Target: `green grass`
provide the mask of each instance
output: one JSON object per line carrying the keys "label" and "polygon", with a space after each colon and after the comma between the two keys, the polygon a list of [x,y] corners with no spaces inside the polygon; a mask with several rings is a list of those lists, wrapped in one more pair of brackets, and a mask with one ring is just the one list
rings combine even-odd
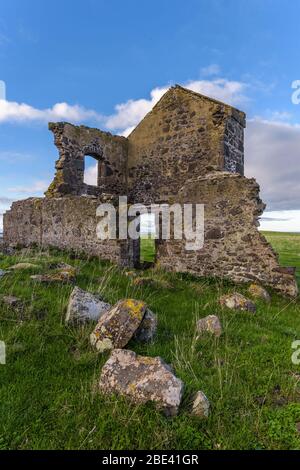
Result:
{"label": "green grass", "polygon": [[[300,366],[293,365],[291,343],[300,337],[300,303],[272,294],[272,304],[257,303],[258,310],[256,315],[231,311],[219,308],[218,299],[221,294],[237,289],[230,283],[207,279],[197,279],[192,276],[166,273],[153,269],[143,273],[158,280],[157,286],[139,287],[133,286],[131,279],[115,267],[97,260],[74,259],[55,251],[44,254],[25,252],[15,257],[0,257],[0,268],[4,269],[17,262],[24,260],[39,263],[40,270],[14,273],[0,280],[0,294],[11,294],[24,298],[25,310],[18,313],[1,305],[0,310],[0,339],[7,343],[7,365],[0,365],[0,449],[300,449],[300,436],[296,429],[296,423],[300,422]],[[94,325],[77,328],[65,327],[64,320],[68,299],[72,289],[70,285],[41,286],[30,281],[30,274],[49,271],[49,263],[62,260],[76,266],[79,270],[77,284],[87,290],[101,293],[111,304],[124,297],[143,299],[158,314],[159,328],[156,340],[153,344],[143,345],[132,342],[127,347],[141,354],[152,356],[159,355],[172,364],[177,374],[186,384],[183,403],[176,418],[166,418],[151,405],[135,406],[120,398],[102,396],[97,389],[101,368],[109,356],[96,354],[89,344],[89,335]],[[281,259],[285,264],[300,267],[299,236],[269,234],[268,238],[281,251]],[[217,313],[220,317],[225,333],[218,339],[207,336],[197,341],[195,335],[195,323],[197,318]],[[206,422],[190,416],[189,405],[192,394],[199,389],[205,392],[212,404],[212,413]],[[238,292],[247,293],[247,286],[239,287]]]}
{"label": "green grass", "polygon": [[289,234],[278,232],[263,232],[263,233],[279,255],[279,259],[281,264],[285,266],[293,266],[297,268],[296,273],[299,284],[300,282],[300,233]]}
{"label": "green grass", "polygon": [[156,250],[155,243],[155,239],[150,236],[141,236],[140,241],[140,260],[143,264],[143,262],[147,262],[154,263],[155,261]]}

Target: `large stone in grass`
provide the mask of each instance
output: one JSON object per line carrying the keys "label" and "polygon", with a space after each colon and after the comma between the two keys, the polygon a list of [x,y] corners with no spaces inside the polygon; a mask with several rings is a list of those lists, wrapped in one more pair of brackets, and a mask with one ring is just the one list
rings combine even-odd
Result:
{"label": "large stone in grass", "polygon": [[154,402],[157,408],[163,410],[165,414],[171,416],[176,415],[182,399],[183,389],[183,382],[174,375],[171,368],[159,357],[147,357],[139,356],[132,351],[127,350],[115,349],[102,369],[99,385],[101,391],[105,394],[117,394],[128,397],[134,403],[139,404],[143,404],[147,402]]}
{"label": "large stone in grass", "polygon": [[21,270],[38,269],[39,267],[38,265],[30,263],[24,262],[25,263],[21,262],[10,267],[11,270],[17,270],[15,271]]}
{"label": "large stone in grass", "polygon": [[20,298],[13,296],[9,295],[5,295],[0,298],[1,303],[11,308],[20,308],[22,305],[22,301]]}
{"label": "large stone in grass", "polygon": [[121,300],[108,311],[102,315],[95,329],[90,337],[91,344],[96,347],[98,351],[102,352],[106,350],[117,348],[123,348],[130,340],[140,325],[146,311],[146,304],[142,301],[131,299],[124,299],[126,300]]}
{"label": "large stone in grass", "polygon": [[64,268],[55,272],[47,274],[41,275],[33,275],[29,277],[36,282],[48,284],[55,283],[72,283],[75,281],[76,277],[76,272],[75,268],[70,269],[66,269]]}
{"label": "large stone in grass", "polygon": [[264,301],[269,303],[271,300],[270,294],[268,293],[266,289],[265,289],[261,286],[257,284],[251,284],[248,289],[249,294],[254,298],[264,300]]}
{"label": "large stone in grass", "polygon": [[111,308],[111,305],[105,302],[95,295],[89,292],[85,291],[80,288],[76,286],[73,290],[71,294],[68,306],[66,317],[66,323],[83,323],[91,321],[98,321],[101,316]]}
{"label": "large stone in grass", "polygon": [[196,328],[198,333],[202,334],[206,332],[210,333],[216,336],[216,337],[220,337],[222,333],[222,327],[219,318],[215,315],[210,315],[208,316],[203,318],[197,321]]}
{"label": "large stone in grass", "polygon": [[134,339],[139,342],[145,343],[153,341],[157,331],[157,316],[151,310],[147,308],[146,312],[140,325],[134,335]]}
{"label": "large stone in grass", "polygon": [[256,312],[256,307],[254,303],[239,293],[235,293],[233,294],[225,295],[220,298],[220,304],[230,309],[232,309],[242,311],[248,311],[254,313]]}
{"label": "large stone in grass", "polygon": [[192,409],[191,414],[200,418],[207,418],[209,415],[210,409],[210,405],[209,401],[206,396],[202,391],[198,391],[195,395],[192,406]]}

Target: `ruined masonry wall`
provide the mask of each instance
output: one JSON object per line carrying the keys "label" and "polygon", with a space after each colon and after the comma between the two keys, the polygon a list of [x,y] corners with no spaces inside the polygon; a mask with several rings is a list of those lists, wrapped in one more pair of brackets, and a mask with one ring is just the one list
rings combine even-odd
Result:
{"label": "ruined masonry wall", "polygon": [[29,246],[36,243],[42,247],[55,247],[65,250],[73,250],[87,253],[88,255],[97,256],[105,260],[109,260],[113,262],[119,263],[120,259],[120,245],[117,240],[108,240],[102,241],[97,239],[96,234],[96,227],[98,221],[96,217],[96,210],[101,201],[96,198],[86,197],[70,197],[66,198],[31,198],[26,200],[13,203],[12,209],[4,215],[4,244],[11,246]]}
{"label": "ruined masonry wall", "polygon": [[[259,188],[255,180],[243,177],[244,167],[244,138],[245,114],[229,106],[176,85],[169,90],[127,138],[83,126],[76,126],[66,123],[50,123],[49,128],[53,133],[59,153],[55,177],[46,194],[46,198],[32,198],[14,203],[11,210],[4,215],[4,244],[12,246],[36,244],[80,251],[130,267],[136,265],[138,247],[129,240],[121,243],[116,240],[99,241],[96,236],[96,209],[101,202],[116,202],[118,195],[127,195],[130,203],[188,203],[205,204],[205,246],[197,251],[186,251],[185,242],[176,240],[162,241],[158,244],[157,262],[163,267],[172,271],[190,272],[200,276],[211,276],[226,277],[239,282],[257,281],[292,296],[297,295],[297,287],[293,271],[279,266],[277,256],[265,239],[257,230],[258,220],[265,206],[259,198]],[[84,155],[91,155],[98,160],[98,187],[84,185]]]}
{"label": "ruined masonry wall", "polygon": [[245,124],[245,114],[231,107],[176,86],[170,89],[153,109],[128,137],[129,144],[128,153],[128,184],[131,200],[148,204],[161,201],[168,202],[190,178],[205,175],[214,169],[223,170],[227,166],[228,171],[243,173],[243,135]]}
{"label": "ruined masonry wall", "polygon": [[160,266],[170,271],[189,272],[197,275],[227,278],[237,282],[251,282],[255,281],[271,287],[282,293],[292,296],[296,296],[298,291],[293,271],[287,268],[280,267],[277,255],[273,250],[271,246],[257,229],[257,221],[265,206],[259,198],[259,187],[254,179],[248,179],[239,175],[222,172],[216,172],[201,178],[197,178],[188,182],[179,194],[179,200],[186,201],[188,197],[191,203],[197,203],[201,202],[205,204],[205,236],[204,247],[197,251],[189,251],[185,249],[185,240],[179,240],[161,241],[158,245],[158,252],[157,256]]}
{"label": "ruined masonry wall", "polygon": [[[54,133],[55,144],[59,151],[59,158],[56,163],[56,173],[54,179],[45,195],[49,198],[54,197],[63,197],[69,195],[89,195],[100,196],[104,193],[115,194],[126,194],[127,155],[128,149],[127,139],[123,137],[113,135],[107,132],[103,132],[97,129],[90,128],[83,126],[76,126],[63,122],[61,123],[49,123],[49,129]],[[98,163],[98,187],[84,184],[85,155],[93,156]]]}

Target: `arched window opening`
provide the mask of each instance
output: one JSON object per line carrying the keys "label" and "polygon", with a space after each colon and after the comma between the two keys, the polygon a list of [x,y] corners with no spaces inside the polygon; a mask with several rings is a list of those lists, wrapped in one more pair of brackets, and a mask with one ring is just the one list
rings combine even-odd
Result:
{"label": "arched window opening", "polygon": [[99,163],[97,159],[91,156],[87,155],[86,155],[84,159],[84,183],[91,186],[98,186],[98,165]]}

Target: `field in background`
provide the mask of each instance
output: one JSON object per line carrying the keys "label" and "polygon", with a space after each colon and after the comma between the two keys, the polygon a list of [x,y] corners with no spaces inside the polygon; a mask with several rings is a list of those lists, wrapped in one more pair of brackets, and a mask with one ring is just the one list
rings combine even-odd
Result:
{"label": "field in background", "polygon": [[140,260],[142,263],[145,262],[154,263],[156,254],[155,239],[150,236],[141,236],[140,241]]}
{"label": "field in background", "polygon": [[297,268],[296,274],[299,284],[300,282],[300,233],[293,233],[271,232],[262,232],[263,234],[271,244],[275,250],[279,254],[279,258],[280,262],[283,266],[292,266]]}
{"label": "field in background", "polygon": [[[247,286],[235,286],[229,282],[207,279],[197,279],[190,275],[174,274],[152,269],[136,274],[156,280],[148,286],[136,286],[130,277],[116,267],[98,260],[75,259],[58,251],[46,252],[23,252],[13,257],[0,256],[0,268],[4,270],[20,260],[38,264],[38,269],[10,274],[0,280],[0,294],[19,296],[24,300],[24,309],[19,312],[0,305],[0,340],[5,341],[7,349],[7,365],[0,365],[0,449],[278,449],[300,449],[300,365],[294,365],[291,360],[293,340],[300,339],[300,302],[272,294],[272,304],[257,302],[257,314],[236,312],[220,308],[218,300],[222,294],[236,290],[247,295]],[[96,353],[89,344],[89,336],[93,325],[78,328],[65,326],[64,319],[72,285],[40,285],[30,280],[30,275],[49,272],[52,264],[63,261],[76,266],[78,273],[76,284],[89,291],[99,293],[111,304],[121,298],[130,297],[144,300],[158,316],[159,327],[156,341],[152,344],[144,345],[131,341],[127,347],[142,355],[159,356],[174,367],[176,373],[185,383],[184,399],[178,416],[171,419],[165,417],[150,405],[135,406],[118,397],[105,397],[96,390],[102,367],[109,355]],[[299,235],[265,234],[279,251],[283,264],[299,266]],[[210,314],[219,314],[224,332],[220,340],[207,336],[197,340],[195,328],[197,319]],[[212,411],[208,421],[202,421],[190,415],[190,405],[193,393],[201,389],[211,401]]]}

